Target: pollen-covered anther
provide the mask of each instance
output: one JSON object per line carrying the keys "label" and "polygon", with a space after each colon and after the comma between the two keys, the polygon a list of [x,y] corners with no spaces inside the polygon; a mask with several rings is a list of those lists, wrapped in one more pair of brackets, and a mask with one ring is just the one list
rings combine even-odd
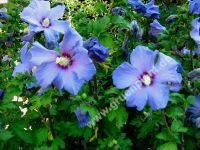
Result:
{"label": "pollen-covered anther", "polygon": [[42,26],[47,28],[48,27],[50,26],[50,19],[49,18],[45,18],[42,22]]}
{"label": "pollen-covered anther", "polygon": [[151,84],[152,80],[150,76],[146,74],[147,75],[143,75],[141,79],[141,82],[147,86],[149,86]]}
{"label": "pollen-covered anther", "polygon": [[57,57],[56,60],[56,64],[60,65],[61,66],[65,67],[69,66],[70,62],[70,59],[66,57]]}

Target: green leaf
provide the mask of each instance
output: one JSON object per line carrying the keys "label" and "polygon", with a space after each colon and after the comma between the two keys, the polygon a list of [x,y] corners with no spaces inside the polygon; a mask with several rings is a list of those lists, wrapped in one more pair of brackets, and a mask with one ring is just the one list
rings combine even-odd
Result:
{"label": "green leaf", "polygon": [[187,132],[188,129],[185,127],[184,126],[182,122],[178,120],[174,120],[172,123],[171,128],[172,132]]}
{"label": "green leaf", "polygon": [[169,143],[166,143],[158,147],[157,150],[177,150],[177,146],[176,143],[171,142],[167,142]]}
{"label": "green leaf", "polygon": [[176,104],[181,103],[185,101],[184,95],[177,93],[171,93],[170,96],[170,102],[171,100],[172,104]]}
{"label": "green leaf", "polygon": [[101,33],[105,32],[108,27],[108,26],[110,22],[110,18],[107,16],[105,16],[101,18],[94,21],[92,25],[92,31],[95,36],[99,36]]}
{"label": "green leaf", "polygon": [[7,130],[2,130],[4,131],[0,132],[0,141],[6,141],[13,137],[13,136],[12,132]]}
{"label": "green leaf", "polygon": [[127,22],[123,16],[115,15],[117,16],[112,16],[111,21],[114,25],[116,25],[120,27],[125,27],[123,28],[129,29],[130,23],[128,21]]}
{"label": "green leaf", "polygon": [[41,128],[36,131],[36,136],[35,134],[36,138],[37,145],[41,145],[43,142],[47,141],[48,137],[48,129],[46,128]]}
{"label": "green leaf", "polygon": [[51,144],[51,149],[55,150],[59,150],[59,148],[60,148],[64,149],[65,147],[65,143],[62,139],[58,138],[54,139],[52,146]]}
{"label": "green leaf", "polygon": [[108,96],[112,94],[116,94],[115,95],[119,94],[119,90],[115,87],[111,87],[111,88],[105,91],[105,95]]}
{"label": "green leaf", "polygon": [[147,134],[153,130],[156,123],[153,121],[149,121],[145,123],[144,123],[142,127],[138,136],[138,138],[145,138]]}
{"label": "green leaf", "polygon": [[107,34],[101,34],[100,38],[99,36],[99,41],[105,46],[110,48],[114,48],[116,46],[111,34],[105,33]]}
{"label": "green leaf", "polygon": [[12,128],[16,136],[17,136],[25,142],[30,144],[34,143],[34,139],[32,134],[31,131],[25,130],[23,129],[26,128],[27,128],[27,124],[23,121],[19,121],[19,122],[14,123]]}
{"label": "green leaf", "polygon": [[163,130],[163,131],[157,134],[156,137],[157,138],[160,140],[169,141],[171,140],[171,138],[168,131],[167,130]]}
{"label": "green leaf", "polygon": [[169,109],[167,109],[166,113],[168,117],[174,117],[172,118],[176,117],[180,117],[184,116],[185,113],[183,109],[179,107],[175,106],[173,107],[169,107]]}
{"label": "green leaf", "polygon": [[68,131],[68,135],[74,137],[78,137],[82,135],[82,129],[78,127],[78,122],[73,122],[75,123],[69,122],[67,122],[66,125],[66,130]]}
{"label": "green leaf", "polygon": [[[125,124],[128,118],[128,114],[125,108],[123,107],[119,107],[118,109],[110,111],[110,112],[107,116],[109,121],[113,122],[114,120],[116,125],[119,129],[120,128],[123,127]],[[119,106],[115,105],[117,106],[116,108]]]}
{"label": "green leaf", "polygon": [[186,103],[188,106],[195,103],[196,99],[195,96],[191,96],[191,95],[187,97],[187,101],[186,102],[188,103]]}

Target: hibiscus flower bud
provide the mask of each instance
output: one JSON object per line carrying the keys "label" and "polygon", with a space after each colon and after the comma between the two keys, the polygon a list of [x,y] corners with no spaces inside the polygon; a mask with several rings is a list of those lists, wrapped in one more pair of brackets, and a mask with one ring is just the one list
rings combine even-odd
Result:
{"label": "hibiscus flower bud", "polygon": [[200,1],[198,0],[189,0],[189,9],[190,13],[196,14],[200,14]]}
{"label": "hibiscus flower bud", "polygon": [[169,16],[165,19],[165,22],[169,23],[173,21],[179,17],[177,15],[173,15],[173,14]]}
{"label": "hibiscus flower bud", "polygon": [[193,103],[191,107],[189,107],[187,111],[191,113],[190,118],[189,118],[192,122],[196,124],[197,128],[200,128],[200,116],[199,118],[200,114],[200,110],[199,112],[200,108],[200,95],[196,95],[198,96],[195,96],[196,101]]}
{"label": "hibiscus flower bud", "polygon": [[157,37],[164,31],[166,30],[166,28],[160,24],[157,20],[155,20],[150,24],[151,28],[149,32],[150,35]]}
{"label": "hibiscus flower bud", "polygon": [[112,9],[112,14],[115,15],[124,15],[125,13],[124,9],[123,9],[120,7],[116,7]]}
{"label": "hibiscus flower bud", "polygon": [[91,37],[91,38],[86,41],[85,41],[83,46],[88,50],[89,57],[93,59],[94,61],[99,62],[105,62],[106,59],[109,55],[109,50],[111,50],[107,47],[104,47],[98,40],[96,37]]}
{"label": "hibiscus flower bud", "polygon": [[139,26],[137,22],[138,21],[133,20],[135,21],[132,21],[131,26],[131,32],[136,38],[137,39],[139,40],[142,39],[143,32],[141,28]]}
{"label": "hibiscus flower bud", "polygon": [[83,113],[81,110],[81,105],[79,108],[78,106],[75,112],[77,118],[79,122],[79,128],[82,128],[86,126],[86,125],[89,121],[89,112]]}

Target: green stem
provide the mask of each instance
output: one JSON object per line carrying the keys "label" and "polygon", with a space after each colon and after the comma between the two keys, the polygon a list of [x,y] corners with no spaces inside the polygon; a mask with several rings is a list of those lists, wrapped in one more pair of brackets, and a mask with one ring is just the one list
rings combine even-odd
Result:
{"label": "green stem", "polygon": [[56,136],[53,124],[52,118],[50,113],[49,108],[46,108],[47,113],[49,121],[50,128],[51,134],[52,132],[53,140]]}
{"label": "green stem", "polygon": [[172,134],[169,126],[166,118],[165,112],[162,112],[162,116],[164,121],[169,134],[172,138],[173,139],[174,139],[173,134]]}
{"label": "green stem", "polygon": [[110,10],[109,12],[111,15],[112,11],[112,10],[114,6],[114,0],[111,0],[110,6]]}
{"label": "green stem", "polygon": [[98,87],[96,74],[93,79],[94,81],[94,96],[97,101],[98,99]]}
{"label": "green stem", "polygon": [[93,91],[92,82],[90,80],[88,83],[89,93],[91,97],[93,95]]}

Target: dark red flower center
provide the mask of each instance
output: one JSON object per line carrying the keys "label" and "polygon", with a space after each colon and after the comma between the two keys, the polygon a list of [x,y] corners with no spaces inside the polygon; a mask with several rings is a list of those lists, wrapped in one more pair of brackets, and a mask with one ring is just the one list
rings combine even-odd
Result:
{"label": "dark red flower center", "polygon": [[154,77],[155,76],[146,72],[144,72],[139,78],[140,81],[142,82],[143,86],[148,86],[152,85]]}
{"label": "dark red flower center", "polygon": [[71,64],[72,66],[72,61],[73,63],[71,56],[67,54],[64,54],[56,58],[56,64],[60,66],[61,68],[65,69],[69,67]]}
{"label": "dark red flower center", "polygon": [[44,18],[43,20],[42,18],[41,24],[43,27],[48,28],[51,24],[51,22],[49,18]]}

